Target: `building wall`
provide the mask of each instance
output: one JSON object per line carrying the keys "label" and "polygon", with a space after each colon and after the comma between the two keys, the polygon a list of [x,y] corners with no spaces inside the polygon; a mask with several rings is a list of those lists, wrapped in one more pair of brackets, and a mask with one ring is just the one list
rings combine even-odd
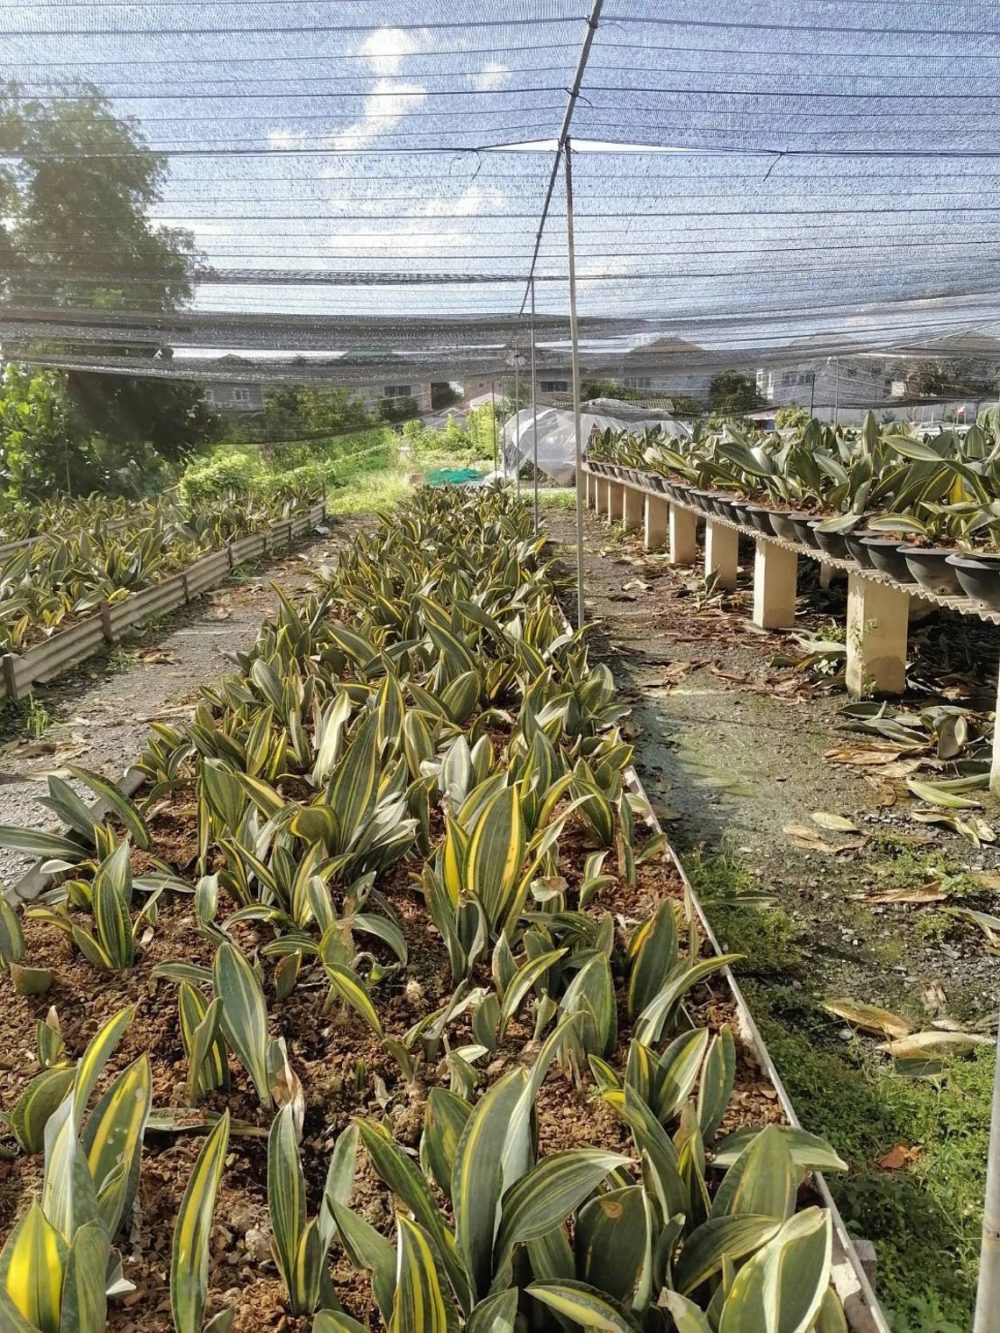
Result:
{"label": "building wall", "polygon": [[404,399],[412,398],[416,405],[418,412],[425,413],[432,411],[431,398],[431,382],[406,381],[402,375],[399,380],[389,383],[363,386],[358,392],[370,409],[376,409],[385,397]]}
{"label": "building wall", "polygon": [[793,403],[808,409],[811,402],[815,416],[821,416],[821,410],[835,406],[867,408],[890,402],[890,394],[881,369],[863,361],[854,362],[845,359],[839,362],[839,373],[836,364],[804,365],[759,369],[756,374],[757,389],[766,401],[777,407]]}
{"label": "building wall", "polygon": [[260,385],[251,383],[210,383],[205,386],[205,397],[209,405],[219,410],[234,412],[257,412],[263,409],[263,392]]}

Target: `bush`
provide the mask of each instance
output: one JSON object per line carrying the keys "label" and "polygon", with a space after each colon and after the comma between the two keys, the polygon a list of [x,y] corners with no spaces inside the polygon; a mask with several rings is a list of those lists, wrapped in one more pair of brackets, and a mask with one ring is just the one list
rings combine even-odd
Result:
{"label": "bush", "polygon": [[209,459],[189,466],[183,475],[179,484],[179,493],[185,503],[190,504],[221,498],[231,494],[246,495],[253,490],[256,482],[263,470],[261,457],[255,451],[229,451],[213,454]]}

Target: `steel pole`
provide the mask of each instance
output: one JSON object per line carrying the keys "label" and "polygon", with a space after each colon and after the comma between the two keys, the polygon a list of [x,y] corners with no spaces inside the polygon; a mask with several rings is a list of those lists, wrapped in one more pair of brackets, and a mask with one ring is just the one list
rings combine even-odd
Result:
{"label": "steel pole", "polygon": [[515,356],[514,403],[514,424],[513,429],[515,452],[515,481],[517,498],[520,499],[520,484],[521,462],[519,447],[519,365],[518,358],[521,352],[517,351]]}
{"label": "steel pole", "polygon": [[495,381],[491,381],[491,400],[492,422],[494,450],[493,451],[494,473],[498,472],[498,439],[495,392]]}
{"label": "steel pole", "polygon": [[998,1026],[996,1067],[994,1081],[981,1244],[980,1268],[975,1312],[974,1333],[998,1333],[1000,1329],[1000,1026]]}
{"label": "steel pole", "polygon": [[585,620],[584,601],[583,546],[583,450],[580,396],[581,392],[575,260],[573,197],[571,156],[571,140],[566,138],[564,155],[567,219],[567,241],[572,359],[572,376],[575,432],[575,476],[577,575],[577,627],[582,627]]}
{"label": "steel pole", "polygon": [[533,490],[534,531],[536,538],[539,532],[538,461],[538,430],[535,325],[535,285],[533,277],[531,283],[531,310],[530,333],[531,343],[530,354],[531,392],[533,420],[533,449],[532,454],[534,471]]}
{"label": "steel pole", "polygon": [[833,420],[835,425],[839,423],[839,359],[835,359],[835,387],[834,416]]}

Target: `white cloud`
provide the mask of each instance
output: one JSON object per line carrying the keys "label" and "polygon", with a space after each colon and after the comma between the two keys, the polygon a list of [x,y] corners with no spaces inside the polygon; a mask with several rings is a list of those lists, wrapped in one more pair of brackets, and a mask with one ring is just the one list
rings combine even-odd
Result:
{"label": "white cloud", "polygon": [[394,130],[407,114],[426,101],[427,91],[425,84],[414,82],[401,82],[398,77],[406,56],[421,52],[424,34],[415,34],[399,28],[382,27],[372,32],[361,45],[358,54],[370,61],[375,80],[363,103],[361,116],[342,130],[316,139],[299,131],[273,130],[267,136],[269,144],[276,148],[310,146],[340,151],[362,149],[381,136]]}
{"label": "white cloud", "polygon": [[342,131],[331,137],[331,147],[341,150],[362,148],[380,136],[396,128],[406,115],[426,100],[426,86],[414,83],[400,83],[388,78],[379,78],[375,83],[371,91],[365,98],[362,117]]}
{"label": "white cloud", "polygon": [[379,75],[387,76],[399,73],[405,56],[420,50],[421,46],[420,40],[412,33],[396,28],[383,27],[374,31],[362,45],[358,53],[371,59],[374,72]]}
{"label": "white cloud", "polygon": [[489,61],[473,79],[473,85],[476,90],[482,92],[491,92],[499,90],[510,78],[512,71],[508,65],[498,61]]}

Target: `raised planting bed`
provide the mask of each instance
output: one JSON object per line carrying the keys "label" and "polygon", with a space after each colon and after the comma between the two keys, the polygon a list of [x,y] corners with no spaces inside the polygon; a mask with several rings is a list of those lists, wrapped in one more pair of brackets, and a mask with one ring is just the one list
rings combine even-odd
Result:
{"label": "raised planting bed", "polygon": [[[233,679],[210,691],[191,725],[155,728],[137,766],[144,783],[131,800],[77,771],[112,808],[95,826],[52,778],[51,804],[80,830],[71,839],[3,830],[0,841],[50,857],[47,890],[1,920],[19,988],[3,1016],[8,1051],[38,1041],[56,1115],[74,1077],[86,1154],[79,1175],[102,1157],[105,1127],[129,1114],[121,1188],[94,1238],[118,1250],[135,1295],[109,1305],[108,1328],[145,1333],[194,1308],[188,1328],[222,1315],[233,1330],[515,1328],[591,1327],[669,1333],[678,1319],[702,1329],[709,1306],[736,1327],[765,1328],[764,1288],[822,1329],[843,1329],[842,1290],[855,1328],[884,1328],[860,1277],[842,1284],[832,1258],[843,1233],[813,1171],[839,1165],[827,1145],[791,1126],[778,1084],[680,870],[654,830],[640,829],[649,806],[635,782],[610,673],[589,665],[582,635],[566,633],[527,510],[505,494],[424,492],[346,552],[314,598],[282,609]],[[23,1139],[0,1198],[0,1228],[17,1225],[18,1257],[35,1261],[59,1154],[73,1147],[75,1122],[41,1142],[41,1111],[13,1117]],[[6,1070],[4,1105],[40,1104],[36,1063],[19,1059]],[[96,1031],[108,1063],[98,1088],[74,1071]],[[190,1244],[170,1249],[177,1216]],[[75,1220],[64,1205],[56,1223],[71,1233]],[[81,1069],[101,1068],[93,1046]],[[186,1230],[196,1204],[202,1226]]]}
{"label": "raised planting bed", "polygon": [[289,546],[290,541],[324,520],[325,506],[320,501],[293,518],[279,520],[263,531],[230,543],[224,548],[199,559],[182,571],[113,603],[102,603],[98,610],[19,654],[6,654],[1,659],[0,698],[16,699],[26,696],[36,682],[50,681],[148,621],[175,610],[222,582],[234,568]]}
{"label": "raised planting bed", "polygon": [[[912,580],[904,582],[881,569],[863,567],[852,558],[843,559],[784,538],[766,537],[750,524],[702,512],[685,498],[668,500],[651,484],[608,483],[591,474],[587,466],[587,502],[612,521],[623,519],[626,512],[626,491],[631,490],[644,496],[646,550],[665,549],[673,564],[693,564],[697,558],[696,524],[705,519],[705,570],[727,589],[736,587],[738,557],[737,534],[755,542],[753,606],[753,621],[764,629],[791,628],[795,617],[797,560],[804,556],[848,575],[848,595],[846,652],[848,689],[856,698],[871,692],[882,695],[900,694],[904,688],[910,601],[933,604],[1000,625],[1000,594],[993,606],[986,604],[993,578],[1000,580],[1000,562],[986,573],[986,562],[953,556],[949,562],[964,587],[980,592],[980,597],[929,592]],[[1000,790],[1000,732],[995,733],[992,790]],[[849,536],[848,545],[872,554],[872,542]],[[986,669],[991,677],[996,667],[992,664]]]}

